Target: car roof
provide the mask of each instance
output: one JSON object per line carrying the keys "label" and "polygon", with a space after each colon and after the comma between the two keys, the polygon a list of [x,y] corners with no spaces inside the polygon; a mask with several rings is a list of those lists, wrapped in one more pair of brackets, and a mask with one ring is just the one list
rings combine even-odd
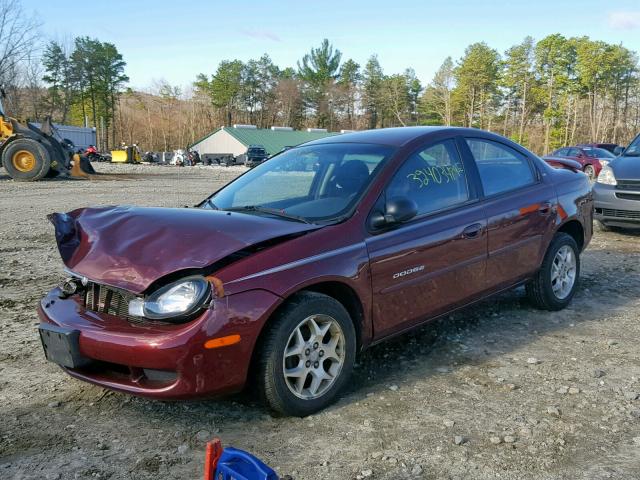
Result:
{"label": "car roof", "polygon": [[452,135],[464,134],[478,136],[500,138],[499,136],[478,129],[458,127],[436,126],[417,126],[413,127],[399,127],[368,130],[349,133],[323,138],[309,142],[303,145],[333,144],[338,143],[358,143],[381,144],[399,147],[403,146],[414,140],[421,138],[427,139],[431,134],[448,132]]}
{"label": "car roof", "polygon": [[617,144],[613,143],[585,143],[583,144],[578,144],[577,147],[590,147],[599,148],[605,146],[617,146]]}
{"label": "car roof", "polygon": [[581,150],[587,148],[598,148],[594,145],[590,145],[578,144],[579,145],[566,146],[558,148],[555,150],[556,152],[564,149],[574,149]]}

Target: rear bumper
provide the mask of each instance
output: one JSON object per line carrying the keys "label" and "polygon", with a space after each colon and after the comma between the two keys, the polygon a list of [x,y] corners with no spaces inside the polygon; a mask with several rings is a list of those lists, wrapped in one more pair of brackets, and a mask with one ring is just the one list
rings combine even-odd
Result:
{"label": "rear bumper", "polygon": [[640,192],[618,190],[615,186],[607,185],[596,183],[593,188],[594,198],[594,218],[599,221],[607,225],[631,228],[640,228]]}
{"label": "rear bumper", "polygon": [[[137,395],[162,399],[183,399],[223,394],[241,390],[245,383],[255,342],[266,319],[279,300],[277,296],[262,290],[256,290],[230,296],[216,301],[213,308],[205,311],[200,317],[186,324],[174,325],[154,324],[136,325],[114,316],[86,310],[78,299],[72,297],[64,299],[59,298],[60,291],[56,287],[43,298],[38,310],[41,321],[80,332],[78,341],[80,354],[92,361],[89,365],[78,368],[63,368],[70,376],[107,388]],[[239,343],[215,349],[205,349],[204,344],[207,340],[239,333],[242,339]]]}

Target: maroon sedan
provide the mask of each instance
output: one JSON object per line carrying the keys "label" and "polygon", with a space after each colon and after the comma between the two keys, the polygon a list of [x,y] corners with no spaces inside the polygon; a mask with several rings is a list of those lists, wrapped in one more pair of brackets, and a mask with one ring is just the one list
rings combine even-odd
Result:
{"label": "maroon sedan", "polygon": [[524,284],[533,305],[553,311],[565,307],[574,295],[580,271],[580,254],[592,236],[592,198],[588,178],[579,172],[553,169],[527,150],[502,137],[474,129],[435,127],[411,127],[360,132],[326,138],[287,150],[234,180],[194,208],[146,208],[129,206],[86,208],[51,216],[61,256],[71,277],[42,300],[40,333],[47,358],[61,365],[70,375],[115,390],[162,399],[188,398],[239,391],[250,381],[273,409],[286,414],[305,415],[327,406],[349,380],[357,353],[369,346],[496,293]]}
{"label": "maroon sedan", "polygon": [[615,158],[615,155],[606,149],[589,145],[581,145],[573,147],[564,147],[553,152],[549,157],[545,157],[546,160],[557,158],[564,158],[578,162],[591,181],[595,181],[602,168]]}

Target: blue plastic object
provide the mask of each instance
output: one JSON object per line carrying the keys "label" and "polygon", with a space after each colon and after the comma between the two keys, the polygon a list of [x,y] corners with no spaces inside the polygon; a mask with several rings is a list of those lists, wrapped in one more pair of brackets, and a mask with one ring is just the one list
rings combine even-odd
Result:
{"label": "blue plastic object", "polygon": [[215,480],[278,480],[278,476],[275,472],[256,457],[244,451],[236,449],[232,447],[226,447],[223,451],[218,461],[214,477]]}

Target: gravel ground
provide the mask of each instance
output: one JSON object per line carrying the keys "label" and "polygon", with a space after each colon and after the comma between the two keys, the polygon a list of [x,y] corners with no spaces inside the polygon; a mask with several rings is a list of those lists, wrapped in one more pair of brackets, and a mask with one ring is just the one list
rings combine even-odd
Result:
{"label": "gravel ground", "polygon": [[246,396],[200,402],[166,403],[130,397],[73,380],[44,359],[36,330],[36,305],[42,294],[62,278],[62,266],[46,214],[96,204],[123,204],[178,206],[194,203],[244,170],[239,167],[200,167],[186,168],[97,164],[98,170],[117,174],[104,181],[57,180],[29,184],[13,182],[0,170],[0,318],[3,336],[0,345],[0,479],[195,479],[201,477],[205,440],[219,435],[225,444],[252,451],[282,474],[297,479],[640,479],[640,329],[640,236],[622,232],[597,232],[583,259],[582,284],[570,308],[556,313],[540,312],[527,305],[522,290],[507,293],[369,350],[359,360],[351,386],[336,406],[306,419],[276,418]]}

